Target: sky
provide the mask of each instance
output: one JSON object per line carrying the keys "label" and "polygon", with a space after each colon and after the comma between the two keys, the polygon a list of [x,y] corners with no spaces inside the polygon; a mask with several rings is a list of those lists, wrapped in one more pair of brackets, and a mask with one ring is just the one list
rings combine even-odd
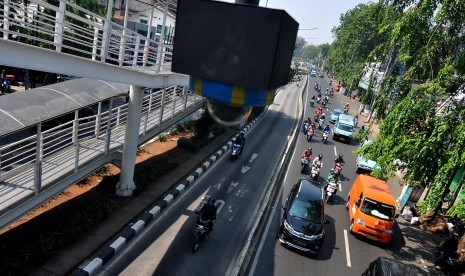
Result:
{"label": "sky", "polygon": [[[260,6],[265,7],[284,10],[294,18],[299,24],[299,29],[298,36],[305,38],[308,45],[319,45],[325,43],[330,43],[334,40],[332,36],[331,29],[339,24],[340,15],[353,8],[361,3],[368,3],[369,0],[293,0],[260,0]],[[236,2],[233,0],[220,0],[226,2]],[[299,30],[302,29],[312,29],[314,28],[319,28],[314,30]]]}

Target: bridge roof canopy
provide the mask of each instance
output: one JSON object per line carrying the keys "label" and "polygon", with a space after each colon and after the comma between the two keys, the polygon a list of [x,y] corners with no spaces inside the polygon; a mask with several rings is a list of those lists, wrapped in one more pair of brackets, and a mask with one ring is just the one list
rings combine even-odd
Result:
{"label": "bridge roof canopy", "polygon": [[0,131],[0,137],[7,134],[38,124],[40,122],[55,118],[91,105],[112,97],[126,95],[129,90],[129,85],[86,78],[78,78],[54,84],[5,95],[0,97],[0,120],[1,124]]}

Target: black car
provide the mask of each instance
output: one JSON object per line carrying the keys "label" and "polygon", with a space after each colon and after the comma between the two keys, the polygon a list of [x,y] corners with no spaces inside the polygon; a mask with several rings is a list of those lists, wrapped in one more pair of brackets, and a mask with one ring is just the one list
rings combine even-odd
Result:
{"label": "black car", "polygon": [[324,207],[323,192],[322,188],[318,182],[303,178],[298,181],[293,187],[289,194],[285,204],[283,207],[284,211],[278,238],[281,243],[305,252],[315,254],[319,252],[325,236],[324,225],[329,223],[329,220],[325,220]]}
{"label": "black car", "polygon": [[418,276],[427,275],[422,271],[418,268],[412,265],[405,264],[399,261],[392,259],[384,257],[380,257],[370,263],[370,264],[366,271],[362,273],[362,276]]}

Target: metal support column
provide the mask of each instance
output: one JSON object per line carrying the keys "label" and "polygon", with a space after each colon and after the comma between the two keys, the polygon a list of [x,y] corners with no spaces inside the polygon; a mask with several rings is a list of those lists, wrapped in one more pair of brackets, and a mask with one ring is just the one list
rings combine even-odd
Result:
{"label": "metal support column", "polygon": [[8,40],[9,28],[9,20],[10,12],[9,14],[10,6],[9,0],[5,0],[4,9],[4,14],[3,12],[4,17],[3,26],[3,38],[7,40]]}
{"label": "metal support column", "polygon": [[148,21],[147,38],[149,38],[145,40],[145,44],[143,58],[143,65],[145,68],[147,61],[149,52],[149,48],[150,44],[149,39],[151,39],[151,31],[153,18],[154,12],[154,7],[152,6],[150,10],[150,17]]}
{"label": "metal support column", "polygon": [[111,98],[110,99],[108,113],[107,123],[105,139],[105,151],[104,149],[105,154],[108,154],[110,146],[111,131],[112,117],[113,103],[114,99],[113,97]]}
{"label": "metal support column", "polygon": [[166,92],[166,88],[163,88],[162,97],[161,101],[160,112],[159,125],[161,125],[163,120],[163,116],[165,105]]}
{"label": "metal support column", "polygon": [[77,109],[75,112],[75,118],[73,124],[73,138],[72,138],[75,149],[75,157],[74,172],[77,173],[79,169],[79,151],[80,151],[78,139],[79,125],[79,112]]}
{"label": "metal support column", "polygon": [[97,139],[100,134],[101,115],[102,109],[102,104],[101,100],[98,104],[98,109],[96,118],[95,133],[95,137],[96,135]]}
{"label": "metal support column", "polygon": [[110,42],[111,31],[112,27],[111,26],[111,22],[113,7],[113,0],[109,0],[108,3],[106,19],[104,25],[103,35],[102,39],[101,54],[101,62],[105,62]]}
{"label": "metal support column", "polygon": [[130,94],[128,106],[128,112],[126,124],[125,137],[123,149],[121,173],[120,176],[120,180],[116,186],[116,194],[120,196],[131,196],[136,187],[133,180],[136,154],[137,150],[142,105],[143,93],[143,87],[132,85],[130,87]]}
{"label": "metal support column", "polygon": [[36,145],[37,143],[36,152],[36,163],[34,169],[34,194],[37,195],[40,193],[41,187],[42,174],[43,152],[43,137],[41,127],[41,123],[37,123],[37,140]]}
{"label": "metal support column", "polygon": [[160,43],[158,46],[157,56],[158,62],[157,72],[160,72],[161,68],[161,65],[164,61],[164,56],[163,58],[164,52],[165,39],[165,35],[164,33],[166,24],[166,20],[168,9],[168,1],[165,2],[165,7],[163,20],[161,33],[160,38]]}
{"label": "metal support column", "polygon": [[129,8],[129,2],[128,0],[125,4],[125,9],[124,22],[124,26],[121,39],[120,40],[119,62],[119,66],[122,66],[124,62],[125,56],[125,48],[127,31],[127,27]]}
{"label": "metal support column", "polygon": [[55,47],[55,51],[59,53],[61,52],[62,48],[63,31],[64,25],[64,19],[66,8],[66,4],[64,0],[60,0],[59,9],[57,13],[56,13],[55,34],[54,39]]}

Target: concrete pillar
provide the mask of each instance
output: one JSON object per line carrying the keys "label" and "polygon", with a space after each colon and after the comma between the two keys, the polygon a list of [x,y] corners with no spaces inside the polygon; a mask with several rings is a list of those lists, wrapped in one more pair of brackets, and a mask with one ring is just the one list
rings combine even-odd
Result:
{"label": "concrete pillar", "polygon": [[120,180],[116,186],[116,194],[119,196],[131,196],[136,187],[133,180],[138,139],[143,96],[143,87],[132,85],[131,84],[129,97],[128,110],[124,143],[123,150]]}

